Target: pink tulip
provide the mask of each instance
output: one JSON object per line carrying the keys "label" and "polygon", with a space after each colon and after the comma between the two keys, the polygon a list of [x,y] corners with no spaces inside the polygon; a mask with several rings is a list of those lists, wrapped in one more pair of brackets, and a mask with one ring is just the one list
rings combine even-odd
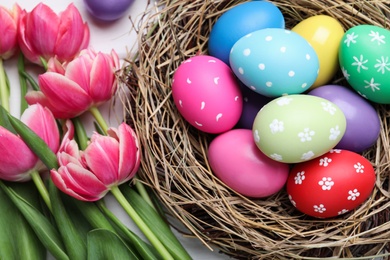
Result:
{"label": "pink tulip", "polygon": [[20,7],[16,3],[11,11],[1,6],[0,7],[0,32],[3,34],[0,38],[0,57],[5,60],[9,58],[14,55],[14,54],[18,48],[17,34],[18,30],[18,22],[21,11]]}
{"label": "pink tulip", "polygon": [[42,64],[41,59],[47,61],[51,58],[56,56],[61,62],[70,61],[83,49],[87,48],[89,44],[90,32],[87,23],[84,23],[78,9],[71,3],[66,10],[57,15],[53,10],[41,2],[30,12],[23,10],[19,21],[19,44],[22,51],[26,58],[32,62],[38,64]]}
{"label": "pink tulip", "polygon": [[51,170],[51,177],[55,185],[65,193],[80,200],[87,201],[95,201],[101,199],[113,186],[117,186],[131,179],[137,173],[140,163],[140,150],[138,140],[136,135],[132,128],[123,122],[118,128],[109,128],[107,137],[94,132],[91,138],[90,142],[84,151],[79,151],[78,145],[73,138],[74,129],[69,119],[66,124],[68,129],[65,134],[57,155],[59,166],[58,170]]}
{"label": "pink tulip", "polygon": [[[12,133],[0,125],[0,148],[1,152],[0,161],[0,179],[11,181],[27,181],[31,179],[30,175],[32,171],[39,171],[45,168],[43,164],[39,159],[28,147],[19,136]],[[41,138],[46,142],[52,151],[56,153],[59,147],[59,131],[55,119],[52,114],[51,111],[37,104],[29,107],[25,110],[21,118],[21,120]]]}
{"label": "pink tulip", "polygon": [[75,117],[83,113],[93,106],[96,107],[112,98],[117,88],[117,82],[115,72],[120,68],[118,54],[113,50],[111,54],[97,53],[90,49],[84,49],[77,58],[68,63],[62,64],[56,59],[49,60],[48,65],[48,70],[46,73],[39,75],[38,82],[39,80],[40,91],[32,91],[28,92],[25,98],[29,104],[39,103],[49,108],[53,113],[56,118],[61,118],[65,119]]}

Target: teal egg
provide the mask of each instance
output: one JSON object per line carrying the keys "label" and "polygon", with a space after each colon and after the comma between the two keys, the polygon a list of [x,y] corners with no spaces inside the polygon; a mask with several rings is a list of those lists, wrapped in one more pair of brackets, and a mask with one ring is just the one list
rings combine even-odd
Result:
{"label": "teal egg", "polygon": [[287,94],[297,94],[302,93],[308,89],[315,81],[318,75],[319,69],[319,62],[317,54],[311,45],[300,35],[292,31],[279,28],[268,28],[253,32],[239,39],[233,46],[230,53],[230,65],[233,71],[243,84],[254,91],[262,95],[269,97],[278,97]]}
{"label": "teal egg", "polygon": [[333,103],[323,98],[301,94],[289,95],[277,98],[266,104],[258,113],[255,118],[252,130],[254,139],[257,146],[263,153],[274,160],[286,163],[297,163],[310,160],[320,156],[324,154],[336,146],[343,136],[346,129],[346,117],[340,108]]}
{"label": "teal egg", "polygon": [[372,25],[359,25],[349,29],[344,35],[340,43],[339,52],[339,58],[340,66],[345,78],[355,91],[357,91],[360,95],[373,102],[384,104],[390,104],[390,31],[380,27]]}

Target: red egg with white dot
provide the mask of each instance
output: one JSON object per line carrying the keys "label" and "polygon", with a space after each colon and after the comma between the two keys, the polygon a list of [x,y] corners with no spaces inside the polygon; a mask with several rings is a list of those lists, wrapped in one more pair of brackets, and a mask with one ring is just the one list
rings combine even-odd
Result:
{"label": "red egg with white dot", "polygon": [[346,150],[338,150],[334,149],[318,158],[295,165],[290,171],[286,186],[290,201],[301,212],[313,217],[322,218],[326,218],[335,217],[351,211],[355,209],[365,202],[372,192],[375,184],[376,177],[374,169],[371,163],[365,158],[359,154]]}
{"label": "red egg with white dot", "polygon": [[172,94],[175,105],[183,118],[196,128],[204,132],[218,134],[230,130],[235,126],[241,116],[243,104],[242,96],[238,82],[229,66],[220,60],[214,57],[206,55],[199,55],[190,58],[181,63],[173,75],[172,84]]}

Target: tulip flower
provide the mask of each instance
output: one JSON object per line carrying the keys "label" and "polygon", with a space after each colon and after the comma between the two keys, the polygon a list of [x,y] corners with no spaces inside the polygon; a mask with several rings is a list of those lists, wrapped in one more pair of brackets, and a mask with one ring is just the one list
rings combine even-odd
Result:
{"label": "tulip flower", "polygon": [[90,49],[87,49],[82,51],[78,57],[68,63],[62,64],[56,59],[51,59],[48,63],[48,71],[38,77],[40,91],[29,91],[25,97],[29,104],[39,103],[49,108],[53,113],[56,118],[66,119],[75,117],[87,111],[97,107],[103,103],[111,99],[117,88],[117,81],[115,73],[120,67],[117,53],[113,50],[110,54],[98,53]]}
{"label": "tulip flower", "polygon": [[2,33],[2,37],[0,37],[0,89],[1,103],[3,107],[7,110],[9,110],[9,91],[7,86],[6,73],[3,65],[3,61],[13,56],[18,48],[17,34],[18,30],[18,22],[21,11],[20,7],[16,3],[11,11],[4,7],[0,6],[0,32]]}
{"label": "tulip flower", "polygon": [[[38,171],[44,169],[43,165],[39,159],[29,148],[24,142],[19,135],[14,134],[0,125],[0,149],[2,153],[0,157],[0,179],[11,181],[27,181],[31,179],[31,172]],[[53,152],[57,152],[59,145],[59,131],[55,120],[50,110],[37,104],[38,105],[33,105],[26,109],[21,117],[21,121],[23,122],[34,132],[41,138],[42,138]]]}
{"label": "tulip flower", "polygon": [[111,128],[107,131],[108,135],[106,137],[95,132],[91,137],[90,143],[84,151],[79,151],[78,143],[73,139],[74,131],[73,124],[68,120],[66,124],[67,129],[57,155],[59,166],[58,170],[55,169],[51,170],[51,176],[54,183],[63,192],[80,200],[87,201],[95,201],[101,199],[113,186],[117,186],[131,179],[136,173],[140,164],[140,153],[138,141],[135,133],[129,125],[123,123],[117,128]]}
{"label": "tulip flower", "polygon": [[21,11],[20,7],[16,3],[11,11],[4,7],[0,6],[0,32],[2,33],[2,37],[0,39],[0,58],[4,60],[8,59],[15,53],[18,48],[17,31],[18,33],[18,22]]}
{"label": "tulip flower", "polygon": [[78,55],[81,50],[87,48],[89,44],[90,32],[87,23],[84,23],[78,10],[72,3],[62,12],[57,15],[51,8],[41,2],[30,12],[23,10],[20,17],[19,24],[19,42],[20,48],[26,58],[30,61],[37,64],[42,65],[51,58],[56,56],[61,62],[69,61]]}

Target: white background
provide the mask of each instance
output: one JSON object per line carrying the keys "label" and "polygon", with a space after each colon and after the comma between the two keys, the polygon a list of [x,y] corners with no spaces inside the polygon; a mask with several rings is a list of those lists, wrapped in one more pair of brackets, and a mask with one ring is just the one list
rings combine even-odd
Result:
{"label": "white background", "polygon": [[[77,0],[72,2],[79,10],[83,18],[89,25],[91,33],[90,44],[96,51],[100,51],[108,53],[113,49],[117,52],[121,59],[126,58],[129,50],[133,47],[135,40],[135,31],[131,32],[131,23],[128,17],[131,16],[134,21],[139,21],[140,16],[147,7],[146,4],[147,0],[135,0],[124,17],[114,22],[107,23],[96,21],[87,13],[82,0]],[[175,232],[192,257],[195,259],[203,259],[207,260],[228,259],[228,257],[219,253],[218,250],[211,251],[195,238],[187,238],[176,232]],[[16,66],[16,59],[4,61],[6,70],[11,82],[11,112],[15,117],[20,115],[19,103],[20,98],[19,93],[19,84]],[[42,2],[48,5],[57,13],[62,11],[73,1],[62,0],[26,0],[17,2],[21,8],[30,11],[39,3]],[[110,126],[116,126],[121,122],[123,111],[121,107],[117,105],[115,108],[116,114],[112,111],[110,104],[106,104],[101,110]],[[125,224],[131,227],[134,232],[141,234],[111,196],[107,196],[106,199],[108,205],[115,214],[122,219]],[[7,0],[0,0],[0,5],[11,8],[15,2]],[[98,1],[106,1],[104,0],[95,0]]]}

